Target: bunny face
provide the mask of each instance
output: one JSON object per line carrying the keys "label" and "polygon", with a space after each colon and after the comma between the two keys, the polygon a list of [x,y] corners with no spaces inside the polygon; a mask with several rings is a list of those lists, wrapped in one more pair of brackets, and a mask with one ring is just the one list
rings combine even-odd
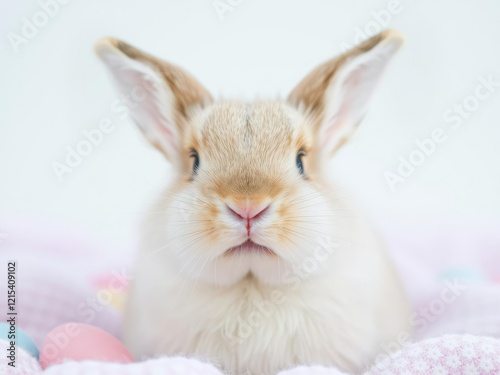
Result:
{"label": "bunny face", "polygon": [[331,155],[353,135],[365,113],[374,88],[389,59],[402,43],[401,37],[396,32],[385,32],[370,39],[352,51],[325,63],[314,70],[299,84],[286,101],[259,101],[248,103],[233,101],[214,101],[208,91],[184,70],[155,58],[117,40],[105,39],[98,43],[97,52],[110,68],[121,91],[126,93],[138,86],[147,88],[146,99],[130,114],[146,136],[167,158],[175,168],[176,176],[157,206],[154,220],[155,234],[165,246],[150,251],[181,276],[204,282],[228,285],[247,277],[254,277],[266,284],[290,283],[291,275],[312,257],[322,257],[321,266],[309,272],[316,273],[327,269],[331,257],[325,256],[325,249],[319,254],[318,245],[343,236],[338,221],[342,219],[341,203],[332,188],[324,182],[325,166]]}
{"label": "bunny face", "polygon": [[327,188],[318,178],[318,166],[314,161],[314,138],[310,119],[289,105],[271,101],[249,104],[238,102],[219,102],[197,111],[192,116],[182,143],[182,179],[160,204],[165,211],[165,243],[176,243],[176,267],[185,267],[186,274],[203,280],[221,284],[233,283],[250,274],[267,283],[285,283],[292,269],[314,254],[316,247],[314,239],[318,237],[326,238],[334,227],[332,210],[328,204],[329,194],[323,193]]}

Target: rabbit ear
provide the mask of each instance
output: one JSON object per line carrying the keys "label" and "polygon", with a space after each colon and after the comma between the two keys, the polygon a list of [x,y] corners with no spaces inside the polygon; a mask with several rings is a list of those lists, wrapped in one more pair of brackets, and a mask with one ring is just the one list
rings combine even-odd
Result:
{"label": "rabbit ear", "polygon": [[161,151],[172,161],[177,160],[176,154],[180,149],[180,136],[182,132],[182,125],[188,117],[189,108],[195,106],[203,106],[212,100],[207,90],[188,73],[180,68],[158,59],[139,50],[121,41],[109,37],[98,41],[95,46],[97,53],[110,70],[119,90],[122,94],[132,118],[150,142]]}
{"label": "rabbit ear", "polygon": [[332,154],[354,135],[357,128],[367,111],[369,103],[375,88],[389,60],[403,43],[403,38],[401,34],[395,31],[389,30],[372,37],[350,51],[319,66],[301,81],[288,98],[289,102],[296,106],[304,108],[318,119],[316,131],[320,148]]}

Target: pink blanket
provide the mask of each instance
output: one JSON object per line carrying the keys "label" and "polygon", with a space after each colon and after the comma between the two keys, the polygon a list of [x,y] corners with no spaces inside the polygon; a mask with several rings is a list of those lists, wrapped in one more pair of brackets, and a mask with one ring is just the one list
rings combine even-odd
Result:
{"label": "pink blanket", "polygon": [[[414,307],[414,313],[411,317],[415,330],[414,341],[404,345],[402,349],[395,343],[387,347],[377,363],[365,374],[500,374],[500,223],[451,223],[447,222],[408,228],[392,224],[385,225],[383,230]],[[74,229],[11,217],[0,219],[0,253],[5,265],[8,259],[17,259],[19,266],[17,286],[19,291],[18,310],[18,326],[30,335],[40,345],[47,333],[57,325],[71,321],[88,323],[100,327],[119,337],[120,306],[123,296],[118,292],[110,303],[94,305],[90,303],[110,279],[123,284],[124,291],[130,278],[130,253],[89,239]],[[127,365],[98,362],[68,362],[50,367],[43,373],[48,375],[147,374],[165,374],[222,375],[216,366],[193,359],[165,357]],[[7,373],[30,375],[42,373],[39,364],[25,351],[18,349],[18,368],[13,372],[7,365],[5,355],[0,356],[0,374]],[[281,372],[280,375],[319,374],[343,374],[337,369],[317,367],[301,367]],[[0,311],[6,311],[6,298],[1,298]],[[6,353],[6,342],[0,340],[0,352]]]}

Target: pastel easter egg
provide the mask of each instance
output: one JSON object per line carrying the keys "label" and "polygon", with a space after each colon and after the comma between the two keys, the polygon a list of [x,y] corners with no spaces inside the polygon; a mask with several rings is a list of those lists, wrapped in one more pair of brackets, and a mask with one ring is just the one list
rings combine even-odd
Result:
{"label": "pastel easter egg", "polygon": [[15,331],[9,323],[0,322],[0,339],[4,340],[8,342],[15,341],[18,348],[21,348],[37,359],[39,358],[39,351],[33,339],[27,334],[18,327],[15,327]]}
{"label": "pastel easter egg", "polygon": [[59,326],[50,331],[42,344],[40,354],[40,363],[43,369],[47,368],[48,366],[68,360],[77,361],[90,360],[108,362],[128,363],[133,362],[133,357],[122,343],[112,335],[99,328],[90,325],[79,323],[68,323]]}

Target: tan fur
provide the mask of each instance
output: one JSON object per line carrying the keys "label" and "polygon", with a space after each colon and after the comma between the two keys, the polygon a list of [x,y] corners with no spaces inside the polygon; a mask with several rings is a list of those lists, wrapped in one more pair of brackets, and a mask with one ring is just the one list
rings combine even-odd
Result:
{"label": "tan fur", "polygon": [[184,70],[172,64],[168,63],[142,51],[122,41],[112,38],[107,38],[101,40],[97,48],[101,45],[110,45],[119,50],[132,59],[146,62],[159,71],[174,93],[176,100],[177,109],[180,115],[185,116],[188,109],[196,105],[200,105],[212,101],[211,95],[197,80]]}
{"label": "tan fur", "polygon": [[396,37],[400,37],[398,32],[391,30],[387,30],[373,36],[360,44],[351,50],[339,56],[325,62],[317,67],[302,80],[289,95],[288,100],[293,104],[297,106],[302,103],[315,114],[321,115],[324,107],[324,95],[327,88],[335,74],[338,70],[350,60],[359,55],[367,52],[382,42],[383,40]]}
{"label": "tan fur", "polygon": [[[310,114],[314,128],[317,130],[324,118],[325,97],[325,93],[339,69],[355,57],[367,52],[384,41],[396,38],[402,39],[402,35],[398,32],[394,30],[387,30],[373,36],[352,49],[339,56],[333,58],[325,62],[317,67],[300,82],[289,95],[287,100],[293,105],[298,107],[301,106],[305,107]],[[333,150],[332,155],[350,140],[346,138],[339,143],[339,145]]]}
{"label": "tan fur", "polygon": [[[270,374],[298,364],[323,364],[350,371],[360,371],[371,363],[384,345],[396,340],[399,333],[408,331],[408,305],[396,274],[371,226],[327,179],[325,166],[330,156],[352,136],[345,127],[356,128],[361,112],[350,125],[349,118],[336,126],[343,132],[331,151],[323,148],[328,102],[327,94],[346,65],[385,43],[400,44],[399,34],[388,30],[368,40],[355,49],[316,68],[293,90],[287,101],[273,100],[246,102],[234,100],[214,101],[206,89],[185,71],[115,39],[103,39],[96,48],[120,83],[141,78],[140,74],[160,75],[163,86],[162,97],[173,103],[158,103],[155,97],[139,111],[162,105],[172,109],[172,119],[168,110],[153,118],[154,124],[140,123],[151,142],[175,164],[173,180],[148,216],[136,269],[136,277],[130,291],[124,327],[125,342],[136,356],[185,355],[209,358],[231,373]],[[251,234],[228,209],[230,205],[269,206],[268,211],[253,225]],[[274,310],[239,343],[242,328],[256,313],[255,305],[268,303],[277,292],[286,296],[285,302],[273,304]],[[337,242],[338,248],[320,262],[318,268],[298,277],[296,271],[327,250],[317,247],[325,238]],[[296,164],[297,153],[305,151],[303,159],[305,175],[301,175]],[[250,240],[256,245],[247,252],[232,250]],[[193,150],[199,155],[200,168],[193,173]],[[161,137],[179,133],[172,146]],[[151,118],[141,112],[134,119],[139,123]],[[137,67],[136,62],[142,62],[147,68]],[[130,75],[134,68],[140,73]]]}

